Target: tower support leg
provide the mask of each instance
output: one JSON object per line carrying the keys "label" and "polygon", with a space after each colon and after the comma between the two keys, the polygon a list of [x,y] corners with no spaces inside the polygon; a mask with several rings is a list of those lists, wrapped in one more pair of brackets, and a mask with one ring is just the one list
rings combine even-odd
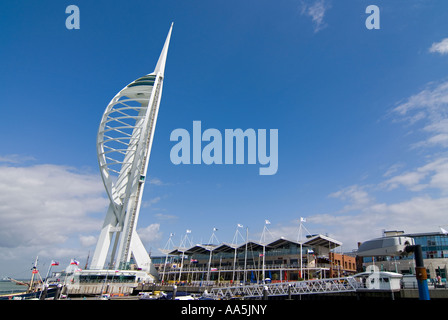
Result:
{"label": "tower support leg", "polygon": [[111,204],[108,210],[105,221],[102,228],[92,260],[90,269],[98,269],[96,270],[103,269],[105,266],[107,256],[112,239],[112,238],[117,221]]}

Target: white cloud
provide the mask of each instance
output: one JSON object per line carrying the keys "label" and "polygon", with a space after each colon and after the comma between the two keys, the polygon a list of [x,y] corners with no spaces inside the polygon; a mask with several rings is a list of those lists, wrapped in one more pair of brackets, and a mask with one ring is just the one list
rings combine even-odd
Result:
{"label": "white cloud", "polygon": [[383,177],[387,177],[392,175],[394,173],[401,169],[403,166],[404,168],[404,163],[397,163],[389,167],[387,171],[383,174]]}
{"label": "white cloud", "polygon": [[423,166],[419,167],[412,171],[409,171],[399,175],[397,175],[387,180],[380,184],[380,187],[385,187],[389,190],[392,190],[402,186],[412,191],[419,191],[430,188],[439,190],[443,194],[448,194],[448,157],[440,157],[430,162]]}
{"label": "white cloud", "polygon": [[437,198],[433,198],[429,196],[418,196],[405,201],[388,204],[386,203],[373,203],[361,208],[355,213],[345,214],[345,215],[330,213],[313,215],[308,220],[321,228],[330,232],[335,239],[342,241],[346,250],[355,249],[357,242],[360,242],[381,236],[382,230],[402,230],[409,233],[416,232],[437,231],[437,226],[447,224],[448,201],[448,197]]}
{"label": "white cloud", "polygon": [[419,171],[415,172],[410,172],[399,175],[392,178],[383,183],[386,186],[391,190],[395,189],[402,185],[411,189],[412,190],[416,191],[420,190],[425,187],[417,184],[427,175],[423,172],[417,172]]}
{"label": "white cloud", "polygon": [[164,183],[158,178],[153,178],[151,179],[150,179],[149,183],[153,185],[159,185],[157,186],[164,185]]}
{"label": "white cloud", "polygon": [[[416,232],[438,231],[438,226],[448,224],[448,156],[439,156],[414,169],[399,174],[397,169],[403,165],[395,166],[389,172],[386,180],[377,184],[365,185],[353,185],[342,189],[328,196],[341,200],[343,204],[342,209],[308,216],[306,221],[314,228],[318,228],[324,232],[329,232],[332,237],[343,242],[345,250],[355,249],[357,243],[373,238],[380,237],[382,230],[402,230],[409,233]],[[291,234],[294,230],[288,226],[277,230]],[[395,194],[404,195],[404,200],[396,200]],[[383,198],[392,200],[378,202],[376,198]],[[413,192],[407,194],[403,190]]]}
{"label": "white cloud", "polygon": [[350,211],[362,208],[369,204],[375,200],[364,190],[364,187],[356,185],[353,185],[336,192],[329,195],[331,197],[340,199],[344,201],[349,202],[349,204],[345,206],[342,210],[342,212]]}
{"label": "white cloud", "polygon": [[430,49],[428,50],[432,53],[448,54],[448,38],[446,38],[441,41],[437,43],[433,43]]}
{"label": "white cloud", "polygon": [[314,32],[316,33],[325,28],[326,24],[324,21],[325,13],[330,7],[329,3],[324,0],[318,0],[314,1],[302,1],[301,6],[301,14],[309,16],[312,20],[314,25]]}
{"label": "white cloud", "polygon": [[[79,240],[82,245],[91,244],[93,239],[88,232],[97,233],[101,226],[103,215],[95,217],[95,213],[104,213],[108,202],[104,194],[104,188],[100,176],[77,172],[71,168],[65,166],[51,165],[35,165],[24,167],[0,166],[0,265],[5,268],[11,262],[6,258],[17,259],[30,259],[29,254],[35,255],[40,252],[50,259],[59,258],[54,255],[58,252],[65,255],[78,251],[69,248],[79,246]],[[57,248],[65,247],[64,251],[57,251]]]}
{"label": "white cloud", "polygon": [[[425,118],[429,117],[433,118],[439,115],[441,110],[442,109],[446,108],[446,104],[448,103],[448,80],[447,82],[443,82],[435,86],[435,88],[430,88],[435,84],[431,84],[425,89],[407,99],[406,102],[401,104],[393,110],[403,116],[404,116],[411,111],[416,110],[421,110],[425,112]],[[423,119],[423,116],[419,117]]]}
{"label": "white cloud", "polygon": [[10,155],[6,155],[0,156],[0,163],[4,163],[17,164],[35,160],[35,158],[30,156],[26,156],[17,154],[8,154]]}
{"label": "white cloud", "polygon": [[147,201],[143,201],[142,204],[142,206],[143,208],[150,207],[155,204],[159,202],[161,199],[160,197],[157,197],[153,198]]}
{"label": "white cloud", "polygon": [[[448,157],[444,152],[444,148],[448,146],[448,81],[436,83],[430,83],[425,88],[396,106],[393,111],[394,120],[406,122],[410,127],[420,125],[417,137],[418,142],[411,145],[412,148],[419,147],[440,147],[436,149],[431,149],[434,153],[425,155],[427,162],[423,165],[399,173],[404,168],[404,164],[400,163],[391,166],[383,176],[387,179],[377,184],[361,186],[356,185],[345,188],[331,194],[330,196],[341,200],[345,203],[343,209],[338,211],[315,215],[308,219],[314,223],[332,230],[336,238],[353,247],[357,242],[380,236],[383,229],[398,229],[407,232],[423,232],[437,230],[438,226],[448,223]],[[393,199],[379,202],[376,198]],[[397,193],[402,200],[394,200]]]}
{"label": "white cloud", "polygon": [[424,122],[423,128],[419,132],[428,134],[430,136],[412,145],[415,148],[440,146],[443,147],[448,147],[448,81],[437,84],[429,84],[427,88],[412,96],[402,103],[393,109],[393,113],[400,117],[395,120],[407,122],[410,125],[414,125],[419,122]]}
{"label": "white cloud", "polygon": [[85,247],[89,247],[95,245],[97,241],[97,237],[93,236],[94,235],[90,235],[84,236],[85,235],[80,235],[79,238],[79,240],[82,246]]}
{"label": "white cloud", "polygon": [[[140,228],[136,231],[140,237],[140,238],[145,245],[150,244],[156,243],[162,238],[162,234],[160,231],[160,224],[156,223],[155,224],[151,224],[144,228]],[[150,248],[146,248],[147,250]]]}
{"label": "white cloud", "polygon": [[179,216],[166,214],[158,213],[153,215],[155,216],[154,217],[158,218],[156,219],[165,220],[177,220]]}

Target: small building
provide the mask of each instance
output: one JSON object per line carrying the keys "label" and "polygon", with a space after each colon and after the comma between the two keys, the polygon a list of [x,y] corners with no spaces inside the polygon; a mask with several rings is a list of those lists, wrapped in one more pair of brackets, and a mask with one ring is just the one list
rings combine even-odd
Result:
{"label": "small building", "polygon": [[395,291],[399,291],[401,288],[401,283],[403,275],[401,274],[390,272],[365,272],[354,275],[355,280],[357,280],[361,285],[358,291],[366,290]]}

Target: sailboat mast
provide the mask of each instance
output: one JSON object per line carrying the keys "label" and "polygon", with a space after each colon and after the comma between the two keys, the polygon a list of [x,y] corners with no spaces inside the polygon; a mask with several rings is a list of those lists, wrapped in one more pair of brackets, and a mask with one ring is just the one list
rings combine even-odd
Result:
{"label": "sailboat mast", "polygon": [[37,272],[37,266],[38,260],[38,256],[36,256],[36,259],[34,265],[32,269],[32,274],[30,282],[29,290],[31,293],[33,286],[34,277]]}

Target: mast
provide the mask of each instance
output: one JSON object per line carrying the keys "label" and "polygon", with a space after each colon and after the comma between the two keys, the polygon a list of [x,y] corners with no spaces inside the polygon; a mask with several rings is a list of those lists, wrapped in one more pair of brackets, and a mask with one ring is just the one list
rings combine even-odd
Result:
{"label": "mast", "polygon": [[29,291],[30,293],[33,289],[33,283],[35,275],[38,271],[37,266],[38,261],[38,257],[37,255],[32,269],[32,274],[30,282]]}

